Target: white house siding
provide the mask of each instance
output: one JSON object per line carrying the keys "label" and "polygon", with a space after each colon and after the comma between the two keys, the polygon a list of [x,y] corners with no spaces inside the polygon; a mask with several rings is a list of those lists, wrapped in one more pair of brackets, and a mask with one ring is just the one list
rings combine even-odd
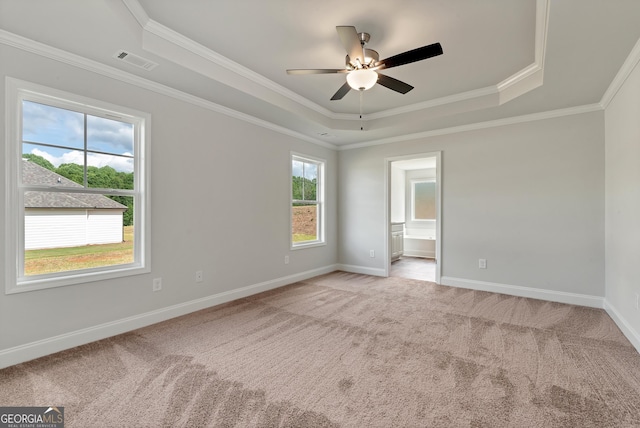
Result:
{"label": "white house siding", "polygon": [[123,238],[123,223],[122,212],[111,210],[90,210],[87,216],[87,243],[94,244],[105,244],[122,242]]}
{"label": "white house siding", "polygon": [[25,250],[48,248],[69,247],[93,244],[113,243],[122,241],[122,212],[115,212],[107,210],[100,210],[94,211],[78,210],[25,209]]}

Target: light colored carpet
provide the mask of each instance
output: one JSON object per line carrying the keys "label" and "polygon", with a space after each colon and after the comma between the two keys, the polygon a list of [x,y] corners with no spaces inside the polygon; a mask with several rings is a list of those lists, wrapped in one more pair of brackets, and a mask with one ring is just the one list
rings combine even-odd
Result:
{"label": "light colored carpet", "polygon": [[617,427],[640,426],[640,356],[603,310],[447,287],[411,279],[374,277],[336,272],[9,368],[0,371],[0,405],[65,406],[66,427],[239,427],[252,426],[277,427]]}

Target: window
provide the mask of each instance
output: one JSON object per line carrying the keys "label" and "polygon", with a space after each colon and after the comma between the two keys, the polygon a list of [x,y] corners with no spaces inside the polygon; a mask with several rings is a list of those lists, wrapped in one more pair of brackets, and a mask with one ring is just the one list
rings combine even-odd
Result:
{"label": "window", "polygon": [[26,291],[149,272],[148,190],[145,148],[145,129],[150,115],[14,79],[7,79],[7,128],[9,137],[6,144],[7,194],[6,240],[7,268],[6,293]]}
{"label": "window", "polygon": [[436,216],[436,185],[435,180],[412,180],[411,185],[412,221],[435,220]]}
{"label": "window", "polygon": [[292,154],[291,163],[292,178],[291,195],[291,236],[292,248],[298,248],[324,244],[324,197],[323,193],[324,161]]}

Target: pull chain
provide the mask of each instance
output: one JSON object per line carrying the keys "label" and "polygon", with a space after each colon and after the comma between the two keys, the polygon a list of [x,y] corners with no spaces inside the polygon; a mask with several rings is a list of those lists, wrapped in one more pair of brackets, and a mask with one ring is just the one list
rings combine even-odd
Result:
{"label": "pull chain", "polygon": [[364,129],[363,124],[363,115],[362,111],[363,101],[363,95],[364,91],[362,90],[360,90],[360,115],[361,127],[361,131],[365,130]]}

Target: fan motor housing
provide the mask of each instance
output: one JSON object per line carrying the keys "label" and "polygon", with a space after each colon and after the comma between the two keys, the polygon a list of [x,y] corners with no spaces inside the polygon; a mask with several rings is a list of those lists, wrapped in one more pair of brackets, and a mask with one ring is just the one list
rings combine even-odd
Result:
{"label": "fan motor housing", "polygon": [[345,62],[346,67],[350,69],[364,68],[368,68],[374,66],[379,60],[379,55],[377,51],[370,49],[364,48],[365,62],[364,64],[360,64],[364,67],[359,67],[358,63],[352,62],[349,56],[350,55],[346,55]]}

